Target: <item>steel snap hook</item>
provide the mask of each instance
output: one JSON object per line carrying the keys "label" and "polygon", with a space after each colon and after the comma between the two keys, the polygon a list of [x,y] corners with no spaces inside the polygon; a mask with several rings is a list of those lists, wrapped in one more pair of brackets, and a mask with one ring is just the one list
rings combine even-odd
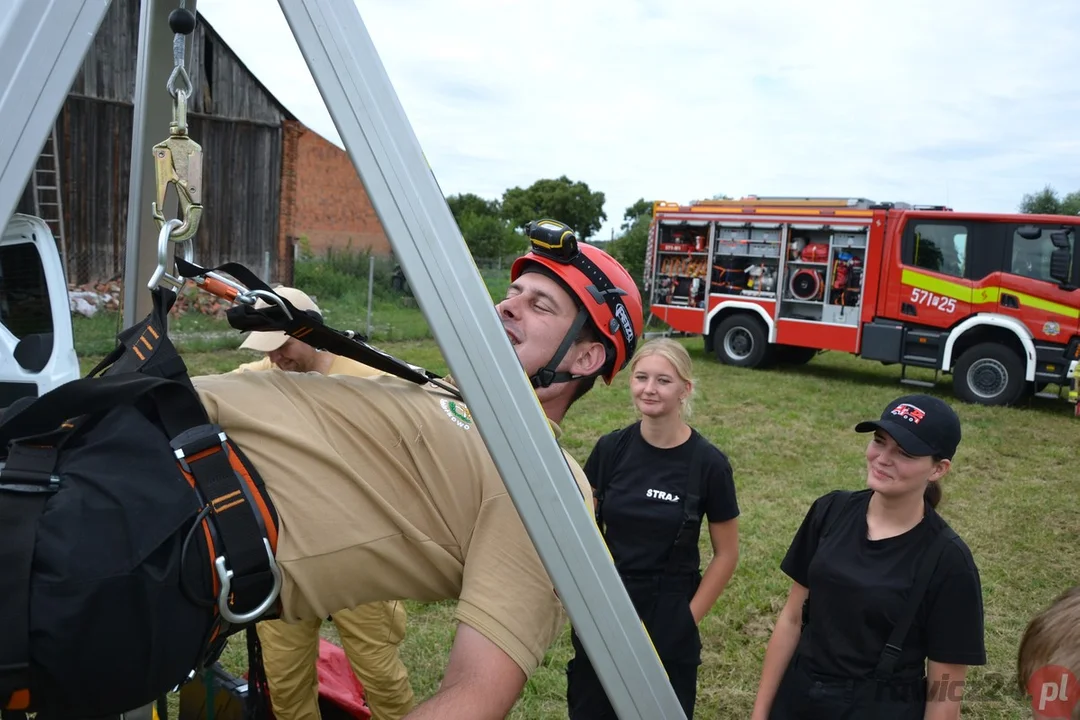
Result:
{"label": "steel snap hook", "polygon": [[165,223],[163,211],[167,192],[170,185],[175,187],[178,199],[178,213],[182,221],[171,234],[171,239],[175,242],[187,240],[196,234],[203,211],[201,200],[203,175],[202,170],[202,147],[185,134],[173,133],[165,140],[155,145],[152,150],[155,167],[156,196],[152,206],[152,213],[159,226]]}

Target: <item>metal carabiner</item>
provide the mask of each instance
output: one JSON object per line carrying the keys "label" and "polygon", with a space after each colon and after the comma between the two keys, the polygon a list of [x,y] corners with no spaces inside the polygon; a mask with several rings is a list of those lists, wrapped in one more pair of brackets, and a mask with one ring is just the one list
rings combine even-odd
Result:
{"label": "metal carabiner", "polygon": [[232,570],[227,570],[225,566],[225,559],[222,555],[217,557],[214,564],[221,586],[218,598],[218,608],[222,618],[233,625],[244,625],[256,621],[270,609],[278,598],[282,584],[282,575],[275,559],[268,540],[263,538],[273,582],[271,589],[265,599],[254,609],[246,613],[234,613],[228,603],[231,592],[231,581],[234,574]]}
{"label": "metal carabiner", "polygon": [[[172,266],[175,270],[175,263],[170,263],[172,256],[169,247],[171,243],[176,242],[171,236],[172,231],[182,225],[182,220],[172,219],[164,222],[159,233],[158,244],[158,264],[147,286],[149,290],[153,290],[163,281],[178,290],[184,285],[185,280],[166,272],[167,267]],[[190,238],[182,241],[184,258],[188,263],[193,262],[193,244]]]}
{"label": "metal carabiner", "polygon": [[197,232],[203,209],[201,202],[202,182],[202,147],[186,134],[186,104],[183,91],[179,91],[169,138],[154,146],[152,151],[155,164],[156,199],[152,204],[152,215],[161,227],[165,222],[163,209],[169,185],[174,185],[178,196],[178,212],[182,222],[171,235],[171,239],[177,242],[189,239]]}
{"label": "metal carabiner", "polygon": [[293,317],[281,298],[274,293],[258,289],[253,289],[235,297],[237,302],[254,306],[257,298],[265,298],[268,304],[272,303],[276,305],[285,313],[287,320],[292,321]]}

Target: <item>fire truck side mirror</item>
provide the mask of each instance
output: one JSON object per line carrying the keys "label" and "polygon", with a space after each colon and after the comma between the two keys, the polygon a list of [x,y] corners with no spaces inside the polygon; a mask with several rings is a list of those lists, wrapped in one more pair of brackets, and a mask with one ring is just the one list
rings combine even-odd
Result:
{"label": "fire truck side mirror", "polygon": [[1067,233],[1063,232],[1052,232],[1051,240],[1056,249],[1051,252],[1049,273],[1051,277],[1063,285],[1070,285],[1070,275],[1072,254]]}

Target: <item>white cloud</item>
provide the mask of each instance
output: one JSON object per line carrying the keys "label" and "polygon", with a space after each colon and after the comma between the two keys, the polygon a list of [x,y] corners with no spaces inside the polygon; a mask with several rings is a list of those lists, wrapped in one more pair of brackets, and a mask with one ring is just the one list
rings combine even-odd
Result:
{"label": "white cloud", "polygon": [[[499,196],[506,188],[564,174],[606,194],[608,222],[601,235],[618,226],[624,208],[640,197],[686,202],[718,193],[776,195],[849,195],[919,203],[948,203],[958,210],[1013,211],[1023,196],[1051,182],[1061,191],[1080,189],[1080,141],[1074,128],[1080,107],[1079,44],[1080,4],[1072,0],[907,0],[903,2],[768,0],[738,4],[705,0],[456,0],[356,0],[407,115],[444,192]],[[256,75],[306,124],[341,144],[276,1],[198,0],[198,8]]]}

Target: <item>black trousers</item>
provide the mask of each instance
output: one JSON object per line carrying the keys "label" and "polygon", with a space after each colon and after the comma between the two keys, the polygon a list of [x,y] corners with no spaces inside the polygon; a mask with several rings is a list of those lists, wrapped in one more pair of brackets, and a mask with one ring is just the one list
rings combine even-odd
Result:
{"label": "black trousers", "polygon": [[796,652],[783,675],[770,711],[769,720],[862,720],[870,717],[876,720],[922,720],[925,712],[926,692],[926,678],[897,681],[886,684],[872,680],[845,679],[818,675],[808,669],[806,659]]}
{"label": "black trousers", "polygon": [[[628,593],[650,637],[688,720],[693,719],[696,697],[698,669],[701,663],[701,645],[699,629],[693,619],[689,604],[700,581],[700,575],[686,577],[671,577],[639,579],[623,579]],[[617,720],[617,716],[577,635],[572,629],[571,639],[575,654],[567,665],[567,701],[570,720]]]}

